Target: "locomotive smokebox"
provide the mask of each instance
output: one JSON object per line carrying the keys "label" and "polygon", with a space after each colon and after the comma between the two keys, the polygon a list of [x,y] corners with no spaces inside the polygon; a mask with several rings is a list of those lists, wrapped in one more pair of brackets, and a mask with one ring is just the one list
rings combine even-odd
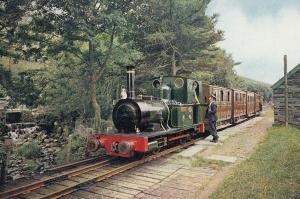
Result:
{"label": "locomotive smokebox", "polygon": [[128,65],[127,68],[127,84],[128,96],[127,98],[131,99],[135,99],[135,67],[132,65]]}
{"label": "locomotive smokebox", "polygon": [[150,129],[153,124],[160,124],[162,123],[166,124],[168,120],[169,110],[167,106],[163,101],[157,100],[142,100],[122,99],[116,104],[113,110],[112,118],[115,126],[121,133],[136,133],[137,129],[143,132],[150,132]]}

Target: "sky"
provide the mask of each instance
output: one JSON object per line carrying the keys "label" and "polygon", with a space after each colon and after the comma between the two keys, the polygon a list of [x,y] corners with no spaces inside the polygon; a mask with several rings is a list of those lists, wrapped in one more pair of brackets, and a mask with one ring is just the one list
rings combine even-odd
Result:
{"label": "sky", "polygon": [[234,60],[242,63],[234,68],[238,75],[265,82],[271,84],[273,84],[283,76],[283,56],[287,54],[288,71],[300,63],[300,0],[216,0],[212,0],[207,11],[209,15],[215,13],[219,14],[217,28],[225,31],[225,40],[219,43],[218,45],[233,55]]}

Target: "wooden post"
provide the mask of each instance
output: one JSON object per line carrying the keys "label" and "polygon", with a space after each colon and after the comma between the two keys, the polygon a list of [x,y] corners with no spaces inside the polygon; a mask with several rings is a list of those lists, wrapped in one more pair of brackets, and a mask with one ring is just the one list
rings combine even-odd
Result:
{"label": "wooden post", "polygon": [[4,149],[5,154],[3,154],[3,160],[1,161],[0,170],[0,184],[4,184],[6,182],[7,172],[7,167],[9,163],[10,158],[10,154],[12,150],[12,146],[13,144],[12,139],[8,138],[9,137],[4,137],[4,140],[1,141],[2,148]]}
{"label": "wooden post", "polygon": [[0,166],[0,184],[3,185],[5,183],[6,179],[6,167],[7,163],[6,158],[7,158],[6,154],[3,154],[3,155]]}
{"label": "wooden post", "polygon": [[285,87],[285,126],[288,127],[288,88],[287,73],[287,55],[284,55],[284,71]]}
{"label": "wooden post", "polygon": [[72,136],[73,138],[72,134],[70,134],[68,139],[67,148],[67,158],[66,156],[67,162],[70,162],[72,158],[72,153],[71,155],[72,151]]}

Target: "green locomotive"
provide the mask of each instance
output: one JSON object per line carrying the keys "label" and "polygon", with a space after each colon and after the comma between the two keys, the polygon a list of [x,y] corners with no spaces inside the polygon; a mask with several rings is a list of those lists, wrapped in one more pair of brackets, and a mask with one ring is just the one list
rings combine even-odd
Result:
{"label": "green locomotive", "polygon": [[199,136],[205,132],[205,127],[207,123],[206,114],[208,103],[208,97],[213,93],[216,97],[216,101],[218,108],[217,112],[218,118],[218,125],[234,123],[240,119],[254,115],[261,111],[262,97],[254,93],[209,85],[200,81],[178,76],[165,76],[153,81],[154,96],[145,96],[141,95],[135,96],[134,82],[135,72],[133,67],[129,67],[127,73],[127,83],[128,95],[127,99],[120,99],[114,108],[112,117],[117,131],[112,134],[95,133],[89,141],[88,147],[90,151],[95,151],[100,147],[105,148],[107,154],[111,156],[127,157],[132,157],[136,153],[146,153],[159,150],[162,148],[180,141],[191,139]]}

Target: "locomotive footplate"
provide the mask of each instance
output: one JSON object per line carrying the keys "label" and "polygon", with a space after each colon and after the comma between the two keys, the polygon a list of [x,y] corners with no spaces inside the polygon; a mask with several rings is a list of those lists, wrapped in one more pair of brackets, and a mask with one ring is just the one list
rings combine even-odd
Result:
{"label": "locomotive footplate", "polygon": [[181,129],[174,129],[167,131],[149,132],[134,134],[135,133],[129,134],[114,133],[112,134],[94,134],[89,141],[90,151],[96,151],[100,147],[105,148],[107,155],[113,156],[126,157],[132,157],[136,152],[141,153],[147,153],[160,148],[167,146],[167,143],[171,141],[171,142],[179,139],[183,136],[188,138],[194,132],[194,128],[189,128]]}
{"label": "locomotive footplate", "polygon": [[114,133],[110,135],[116,136],[133,137],[143,137],[152,138],[163,135],[170,135],[183,132],[185,131],[189,131],[195,129],[194,128],[189,128],[191,127],[187,128],[178,128],[165,131],[150,132],[146,132],[134,133],[129,134],[115,133]]}

